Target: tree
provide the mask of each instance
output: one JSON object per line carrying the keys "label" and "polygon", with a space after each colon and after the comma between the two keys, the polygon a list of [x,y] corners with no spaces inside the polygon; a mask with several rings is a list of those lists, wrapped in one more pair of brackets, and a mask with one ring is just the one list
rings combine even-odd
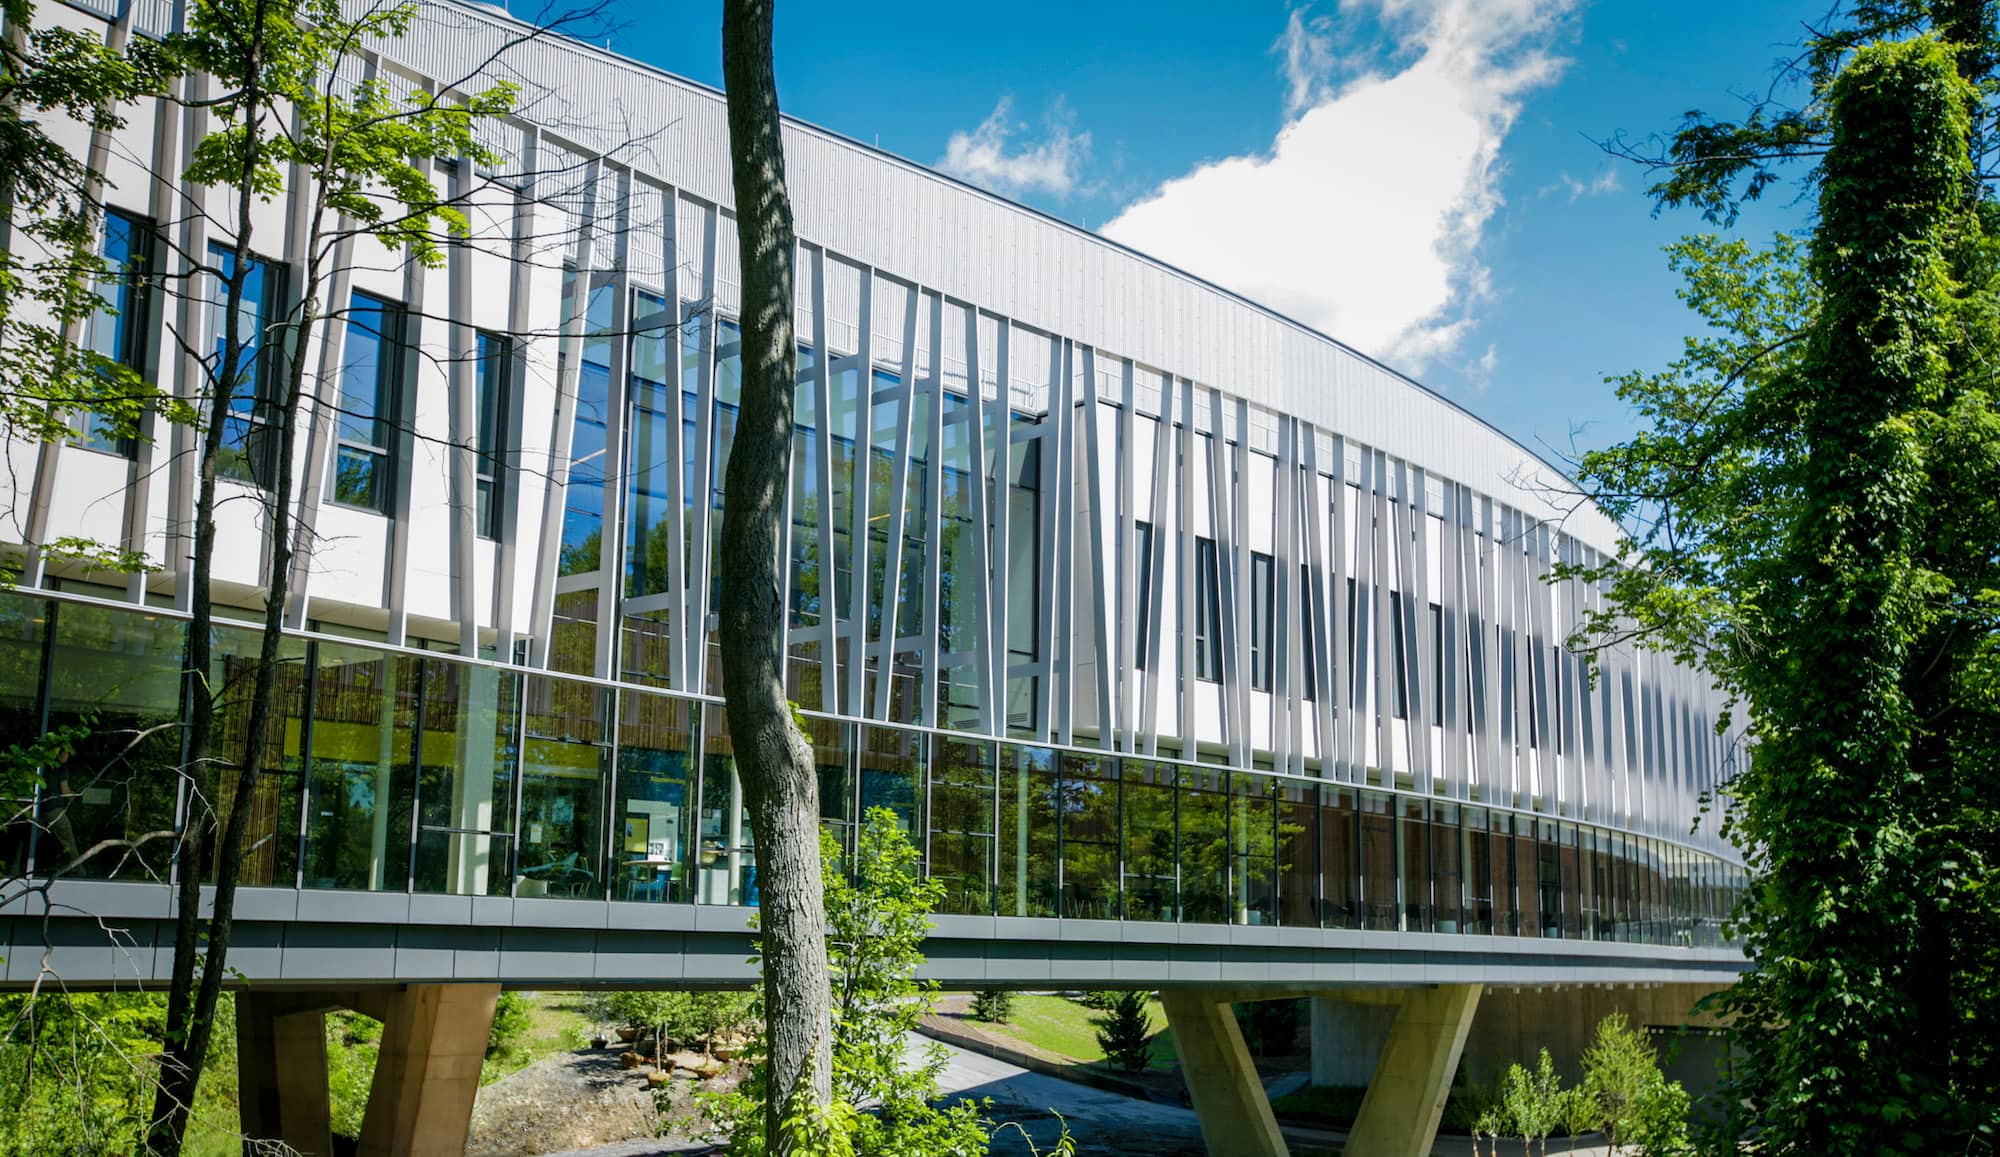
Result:
{"label": "tree", "polygon": [[1532,1144],[1540,1153],[1546,1153],[1546,1139],[1562,1122],[1565,1099],[1560,1080],[1547,1049],[1540,1050],[1536,1068],[1531,1071],[1517,1063],[1510,1065],[1503,1081],[1501,1096],[1501,1110],[1507,1124],[1508,1135],[1521,1139],[1524,1154],[1528,1154]]}
{"label": "tree", "polygon": [[833,1037],[818,829],[818,784],[811,748],[792,714],[785,687],[789,583],[784,548],[797,364],[793,323],[795,238],[787,187],[772,55],[773,0],[724,0],[723,58],[741,274],[741,402],[726,478],[720,554],[720,649],[729,729],[759,860],[761,900],[759,919],[769,1074],[764,1126],[767,1151],[787,1155],[796,1147],[785,1120],[794,1103],[825,1104],[832,1096]]}
{"label": "tree", "polygon": [[[300,549],[292,519],[297,418],[308,388],[308,357],[317,326],[343,315],[322,298],[344,238],[365,233],[426,267],[443,263],[442,236],[465,233],[466,219],[435,187],[427,166],[438,158],[494,159],[472,138],[475,121],[511,108],[513,87],[498,83],[462,102],[420,92],[402,100],[379,78],[341,88],[338,65],[369,39],[401,37],[417,14],[415,4],[376,7],[348,20],[337,0],[208,0],[190,7],[186,30],[167,39],[164,49],[183,70],[204,74],[219,91],[204,106],[220,127],[193,145],[186,181],[226,189],[234,200],[237,226],[228,268],[201,268],[223,286],[224,332],[210,367],[200,454],[189,649],[187,766],[195,777],[234,754],[214,751],[215,689],[210,685],[216,481],[228,426],[250,359],[240,316],[250,264],[254,202],[277,195],[291,170],[306,177],[294,195],[306,199],[301,289],[295,305],[261,341],[288,354],[271,424],[276,439],[264,512],[267,564],[261,649],[248,704],[244,746],[221,824],[206,808],[190,808],[180,838],[178,915],[160,1075],[147,1145],[155,1154],[178,1154],[197,1088],[227,962],[242,848],[253,798],[266,759],[293,556]],[[214,885],[212,916],[201,919],[200,890],[212,842]]]}
{"label": "tree", "polygon": [[[1804,253],[1788,241],[1760,253],[1739,242],[1696,238],[1675,249],[1687,299],[1712,329],[1663,372],[1617,379],[1650,427],[1626,443],[1583,457],[1584,487],[1631,530],[1619,565],[1590,569],[1612,596],[1585,633],[1596,642],[1630,636],[1703,663],[1746,709],[1754,756],[1731,781],[1728,831],[1746,854],[1754,881],[1734,920],[1753,967],[1719,999],[1743,1056],[1723,1103],[1770,1153],[1962,1151],[2000,1112],[2000,1077],[1989,1026],[2000,1012],[1999,831],[1990,803],[2000,785],[2000,433],[1987,370],[2000,346],[2000,262],[1973,158],[1983,107],[1964,70],[1990,68],[1985,34],[1969,49],[1930,35],[1873,44],[1847,38],[1827,47],[1835,73],[1819,95],[1818,223]],[[1920,15],[1983,5],[1865,6]]]}
{"label": "tree", "polygon": [[[791,1104],[788,1127],[818,1132],[821,1146],[839,1144],[870,1157],[984,1157],[989,1134],[975,1103],[937,1104],[937,1081],[948,1060],[943,1046],[932,1043],[913,1062],[907,1039],[936,1003],[936,982],[916,980],[931,911],[943,896],[944,884],[923,874],[919,855],[894,810],[871,807],[857,835],[854,879],[840,872],[841,848],[831,833],[820,833],[826,876],[828,938],[824,949],[832,983],[832,1096],[822,1110]],[[774,1087],[769,1052],[757,1056],[740,1091],[715,1097],[711,1114],[722,1129],[733,1129],[732,1152],[767,1153],[765,1135],[754,1130]],[[802,1152],[828,1152],[794,1139]]]}
{"label": "tree", "polygon": [[1103,1016],[1092,1018],[1097,1027],[1096,1039],[1112,1067],[1127,1072],[1141,1072],[1150,1067],[1152,1027],[1147,1009],[1150,993],[1137,990],[1119,992]]}
{"label": "tree", "polygon": [[1642,1030],[1631,1027],[1624,1013],[1612,1013],[1598,1023],[1592,1044],[1586,1049],[1582,1061],[1584,1082],[1580,1091],[1596,1113],[1597,1121],[1591,1128],[1602,1127],[1614,1153],[1627,1141],[1638,1102],[1650,1084],[1661,1081],[1656,1051]]}
{"label": "tree", "polygon": [[1010,990],[994,989],[975,992],[971,1007],[971,1014],[975,1019],[990,1023],[1006,1023],[1012,1014],[1014,995]]}

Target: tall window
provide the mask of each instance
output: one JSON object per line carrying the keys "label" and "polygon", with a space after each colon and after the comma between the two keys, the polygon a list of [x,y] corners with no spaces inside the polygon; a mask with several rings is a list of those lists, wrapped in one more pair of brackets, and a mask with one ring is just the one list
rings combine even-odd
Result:
{"label": "tall window", "polygon": [[[116,210],[106,209],[101,253],[105,268],[96,288],[103,307],[88,320],[88,346],[94,353],[135,373],[142,373],[151,289],[146,276],[151,240],[151,223]],[[78,416],[78,442],[93,449],[130,456],[135,450],[135,439],[118,431],[114,422],[95,412],[86,411]]]}
{"label": "tall window", "polygon": [[1218,563],[1216,544],[1212,539],[1197,537],[1195,545],[1195,672],[1198,679],[1211,682],[1220,682],[1222,665]]}
{"label": "tall window", "polygon": [[336,467],[332,483],[332,498],[336,502],[377,511],[387,511],[393,481],[392,456],[397,397],[400,391],[403,314],[402,306],[361,292],[352,294],[343,353]]}
{"label": "tall window", "polygon": [[1316,635],[1318,625],[1314,608],[1314,589],[1309,564],[1301,563],[1300,568],[1301,645],[1302,649],[1303,697],[1305,701],[1315,701],[1318,675],[1316,667],[1318,653]]}
{"label": "tall window", "polygon": [[1147,521],[1135,521],[1135,535],[1137,595],[1135,670],[1147,670],[1147,641],[1149,636],[1151,613],[1152,548],[1153,526]]}
{"label": "tall window", "polygon": [[478,536],[497,539],[505,492],[511,376],[512,344],[510,338],[481,331],[476,336],[475,398],[476,426],[474,446],[477,496],[476,519]]}
{"label": "tall window", "polygon": [[[254,256],[245,257],[240,293],[232,304],[229,293],[237,272],[232,247],[212,242],[207,259],[217,275],[211,291],[209,318],[212,384],[219,385],[225,376],[231,377],[223,442],[218,460],[220,475],[262,486],[270,486],[277,442],[271,425],[277,417],[279,384],[283,375],[273,355],[276,345],[266,339],[282,302],[282,268]],[[232,374],[225,373],[229,314],[233,308],[236,321],[237,358]]]}
{"label": "tall window", "polygon": [[1251,683],[1254,690],[1271,691],[1274,686],[1274,658],[1276,649],[1274,635],[1274,568],[1272,555],[1253,552],[1251,571]]}

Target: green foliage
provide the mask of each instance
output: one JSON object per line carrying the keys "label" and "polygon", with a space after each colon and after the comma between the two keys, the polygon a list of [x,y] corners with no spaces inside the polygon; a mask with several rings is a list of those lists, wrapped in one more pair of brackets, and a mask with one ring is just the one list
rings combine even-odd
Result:
{"label": "green foliage", "polygon": [[[858,833],[852,880],[838,870],[843,858],[837,839],[822,831],[828,961],[833,993],[833,1104],[825,1109],[806,1105],[787,1105],[787,1119],[807,1129],[815,1153],[854,1153],[874,1157],[982,1157],[988,1150],[988,1128],[973,1102],[937,1105],[937,1079],[948,1060],[942,1045],[929,1045],[913,1062],[905,1040],[936,1002],[936,984],[916,979],[931,912],[941,898],[944,884],[922,874],[919,852],[890,808],[871,808]],[[738,1090],[706,1097],[705,1107],[718,1128],[732,1134],[732,1153],[763,1154],[762,1110],[769,1080],[761,1041],[753,1050],[751,1073]]]}
{"label": "green foliage", "polygon": [[1098,1026],[1097,1039],[1111,1067],[1127,1072],[1140,1072],[1149,1067],[1152,1027],[1146,1006],[1151,994],[1138,990],[1119,992],[1103,1016],[1094,1019]]}
{"label": "green foliage", "polygon": [[1649,1087],[1663,1082],[1655,1050],[1643,1030],[1632,1027],[1624,1013],[1612,1013],[1598,1023],[1593,1042],[1583,1055],[1584,1084],[1580,1090],[1599,1120],[1588,1128],[1603,1128],[1614,1151],[1627,1141],[1638,1104]]}
{"label": "green foliage", "polygon": [[[147,276],[143,268],[111,270],[100,257],[98,243],[103,216],[101,178],[50,134],[48,126],[66,119],[109,132],[124,127],[120,107],[167,90],[176,69],[152,42],[135,43],[122,54],[83,30],[34,27],[34,7],[14,0],[4,6],[8,25],[20,34],[0,45],[0,211],[11,216],[9,244],[0,253],[0,431],[28,440],[60,440],[72,436],[73,415],[95,411],[100,428],[116,437],[141,438],[143,418],[155,406],[176,420],[191,418],[191,410],[119,363],[80,342],[91,317],[109,310],[99,286],[113,276]],[[92,557],[103,568],[143,568],[145,556],[106,548]]]}
{"label": "green foliage", "polygon": [[532,1002],[524,993],[503,990],[498,999],[485,1055],[489,1061],[510,1058],[525,1048],[526,1039],[533,1026]]}
{"label": "green foliage", "polygon": [[[1746,710],[1754,756],[1728,786],[1727,831],[1747,855],[1754,882],[1734,921],[1753,966],[1714,1006],[1732,1017],[1740,1060],[1721,1103],[1737,1136],[1754,1127],[1765,1153],[1960,1153],[2000,1116],[2000,1059],[1990,1027],[2000,1016],[2000,827],[1990,801],[2000,797],[2000,431],[1989,368],[2000,353],[2000,209],[1976,181],[1973,159],[1990,116],[1971,83],[1991,70],[1991,28],[1984,16],[1952,26],[1975,41],[1975,56],[1928,35],[1877,43],[1853,36],[1830,48],[1816,114],[1823,141],[1817,226],[1808,248],[1786,240],[1759,254],[1738,243],[1696,238],[1674,251],[1689,302],[1711,329],[1663,373],[1617,379],[1648,425],[1631,441],[1584,457],[1584,485],[1630,528],[1622,571],[1601,570],[1612,597],[1587,634],[1596,645],[1631,637],[1705,664]],[[1854,27],[1877,27],[1895,6],[1906,30],[1984,5],[1859,5]]]}
{"label": "green foliage", "polygon": [[1077,999],[1084,1007],[1103,1012],[1110,1009],[1121,996],[1120,990],[1086,990],[1079,995]]}
{"label": "green foliage", "polygon": [[1006,1023],[1013,1012],[1014,998],[1012,991],[996,989],[975,992],[970,1011],[975,1019],[990,1023]]}
{"label": "green foliage", "polygon": [[1540,1052],[1536,1067],[1531,1071],[1518,1064],[1511,1064],[1504,1077],[1501,1092],[1500,1111],[1506,1134],[1522,1140],[1524,1151],[1532,1143],[1545,1151],[1547,1137],[1563,1124],[1566,1096],[1548,1051],[1545,1047]]}
{"label": "green foliage", "polygon": [[[155,1057],[164,1023],[165,998],[155,993],[84,994],[51,989],[35,994],[0,996],[0,1155],[11,1157],[82,1157],[133,1152],[144,1128],[155,1084]],[[204,1086],[195,1116],[217,1126],[232,1153],[241,1147],[237,1135],[233,1001],[225,999],[210,1045],[210,1061],[218,1067],[218,1079]]]}
{"label": "green foliage", "polygon": [[328,1049],[328,1077],[331,1129],[337,1135],[359,1138],[377,1059],[382,1030],[381,1023],[361,1014],[342,1010],[329,1013],[326,1017]]}

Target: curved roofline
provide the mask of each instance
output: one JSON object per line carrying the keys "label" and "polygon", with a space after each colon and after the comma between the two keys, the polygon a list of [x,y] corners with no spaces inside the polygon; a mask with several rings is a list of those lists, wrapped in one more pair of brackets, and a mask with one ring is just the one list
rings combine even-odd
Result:
{"label": "curved roofline", "polygon": [[[1589,500],[1567,469],[1555,463],[1465,405],[1388,364],[1324,332],[1220,284],[1201,277],[1156,256],[1099,234],[1064,218],[835,130],[780,111],[783,124],[948,184],[1002,206],[1037,217],[1072,234],[1140,260],[1339,349],[1466,416],[1551,471],[1575,489],[1577,497]],[[502,0],[441,0],[441,2],[487,17],[498,16],[519,27],[577,45],[593,54],[609,57],[675,84],[727,101],[725,90],[553,29],[546,29],[515,17]],[[1607,517],[1622,535],[1626,528]]]}

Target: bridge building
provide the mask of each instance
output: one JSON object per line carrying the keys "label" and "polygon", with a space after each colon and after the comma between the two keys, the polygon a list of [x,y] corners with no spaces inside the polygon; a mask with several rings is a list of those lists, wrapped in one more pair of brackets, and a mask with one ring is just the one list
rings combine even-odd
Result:
{"label": "bridge building", "polygon": [[[1595,678],[1564,642],[1604,591],[1550,572],[1614,552],[1618,530],[1555,469],[1466,409],[1308,327],[1084,230],[814,126],[790,121],[785,146],[798,230],[799,381],[790,522],[790,682],[817,751],[824,823],[847,840],[868,808],[892,808],[947,886],[928,971],[947,986],[1160,988],[1215,1153],[1284,1151],[1225,1001],[1312,994],[1326,1063],[1373,1081],[1355,1152],[1426,1153],[1443,1093],[1480,1011],[1518,1025],[1531,993],[1641,988],[1680,1012],[1742,967],[1720,930],[1744,876],[1715,793],[1741,754],[1702,673],[1626,645],[1599,654]],[[0,539],[30,547],[78,536],[143,552],[159,569],[128,578],[27,559],[0,608],[0,717],[8,736],[90,727],[3,841],[13,887],[1,932],[5,984],[159,985],[171,960],[171,829],[190,805],[250,810],[231,969],[240,971],[246,1126],[325,1153],[325,1098],[307,1054],[323,1009],[356,1006],[389,1022],[363,1152],[447,1152],[462,1141],[488,1016],[501,987],[742,986],[760,883],[719,692],[715,556],[739,389],[738,271],[721,94],[472,4],[425,0],[409,36],[355,54],[339,81],[451,93],[506,77],[524,86],[518,113],[481,130],[499,161],[437,164],[432,177],[467,206],[472,235],[429,270],[363,236],[340,239],[321,294],[337,315],[303,352],[260,347],[221,461],[214,682],[223,692],[218,734],[239,751],[268,559],[260,535],[275,459],[267,420],[284,358],[305,357],[312,386],[293,460],[303,551],[293,573],[268,774],[249,799],[218,769],[180,775],[196,434],[155,417],[146,438],[119,442],[80,415],[73,440],[6,444]],[[238,218],[230,199],[173,178],[213,124],[200,103],[141,102],[116,132],[69,125],[77,152],[105,165],[107,309],[78,335],[175,395],[201,397],[223,319],[216,288],[240,228],[253,231],[242,318],[255,333],[297,303],[308,242],[296,183]],[[39,15],[120,41],[167,32],[177,5],[84,0]]]}

